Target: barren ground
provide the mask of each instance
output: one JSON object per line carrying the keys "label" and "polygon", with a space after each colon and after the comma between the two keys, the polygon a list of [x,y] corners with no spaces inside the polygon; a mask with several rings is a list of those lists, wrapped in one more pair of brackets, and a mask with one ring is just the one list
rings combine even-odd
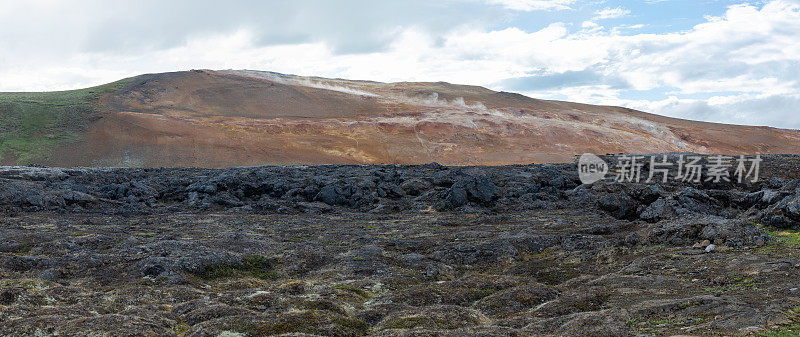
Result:
{"label": "barren ground", "polygon": [[798,231],[800,191],[797,156],[771,156],[764,161],[764,180],[754,184],[623,184],[607,181],[588,186],[577,183],[574,164],[491,167],[393,166],[256,167],[221,170],[187,169],[95,169],[5,168],[0,171],[0,299],[0,334],[11,336],[263,336],[295,333],[287,336],[575,336],[686,335],[709,336],[792,336],[800,329],[800,235]]}

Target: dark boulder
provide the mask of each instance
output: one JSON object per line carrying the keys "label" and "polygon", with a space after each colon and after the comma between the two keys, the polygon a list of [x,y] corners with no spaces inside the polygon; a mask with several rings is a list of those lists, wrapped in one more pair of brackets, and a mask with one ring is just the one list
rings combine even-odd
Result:
{"label": "dark boulder", "polygon": [[464,205],[469,201],[486,206],[491,205],[499,196],[499,189],[489,179],[482,177],[477,177],[467,176],[454,183],[450,188],[445,198],[445,207],[450,208],[456,208]]}
{"label": "dark boulder", "polygon": [[632,189],[630,195],[643,204],[648,205],[654,202],[665,195],[666,193],[660,185],[647,185],[643,186],[638,186]]}
{"label": "dark boulder", "polygon": [[215,183],[203,182],[198,182],[187,186],[186,191],[189,192],[193,192],[210,194],[217,193],[218,187]]}
{"label": "dark boulder", "polygon": [[432,184],[429,180],[425,179],[411,179],[402,183],[400,186],[404,191],[408,195],[416,196],[421,194],[432,186]]}
{"label": "dark boulder", "polygon": [[444,208],[455,208],[460,207],[468,203],[468,199],[467,190],[461,185],[453,185],[448,191],[445,197],[444,202]]}
{"label": "dark boulder", "polygon": [[617,193],[615,194],[609,194],[600,198],[597,203],[599,208],[607,212],[617,219],[635,219],[637,214],[636,213],[638,205],[628,194]]}
{"label": "dark boulder", "polygon": [[352,194],[352,190],[348,187],[336,185],[327,185],[320,190],[314,198],[315,201],[321,201],[329,205],[335,206],[336,205],[345,205],[349,203],[349,198]]}
{"label": "dark boulder", "polygon": [[800,189],[795,194],[784,198],[781,201],[765,210],[761,216],[761,220],[773,226],[781,228],[800,228]]}
{"label": "dark boulder", "polygon": [[471,199],[479,203],[486,205],[492,202],[499,196],[499,192],[496,186],[489,179],[481,177],[473,180],[469,181],[467,185],[467,191]]}
{"label": "dark boulder", "polygon": [[675,201],[671,199],[659,198],[648,206],[639,214],[639,218],[648,222],[654,223],[664,219],[669,219],[675,217],[676,213],[674,209]]}
{"label": "dark boulder", "polygon": [[720,203],[706,193],[691,187],[686,187],[673,198],[678,201],[679,207],[676,211],[680,214],[696,213],[703,214],[709,214],[714,215],[719,214]]}

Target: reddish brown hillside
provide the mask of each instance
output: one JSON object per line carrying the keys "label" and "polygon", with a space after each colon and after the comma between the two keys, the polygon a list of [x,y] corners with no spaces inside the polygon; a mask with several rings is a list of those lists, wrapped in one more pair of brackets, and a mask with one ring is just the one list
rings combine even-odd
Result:
{"label": "reddish brown hillside", "polygon": [[773,128],[738,126],[679,120],[622,108],[533,99],[513,93],[496,92],[485,88],[444,83],[385,83],[300,77],[253,71],[190,71],[139,76],[119,89],[101,96],[97,102],[101,115],[83,133],[79,144],[71,143],[54,152],[44,164],[56,165],[151,166],[192,166],[221,167],[270,164],[381,163],[508,164],[573,160],[573,155],[586,152],[601,153],[633,152],[642,153],[685,151],[736,154],[800,152],[800,131]]}

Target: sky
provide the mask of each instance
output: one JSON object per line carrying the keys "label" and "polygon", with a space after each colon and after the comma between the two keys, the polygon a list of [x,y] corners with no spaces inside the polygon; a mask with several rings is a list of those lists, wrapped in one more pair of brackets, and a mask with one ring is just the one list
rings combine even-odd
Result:
{"label": "sky", "polygon": [[628,107],[662,115],[704,121],[800,129],[800,0],[748,1],[702,0],[638,0],[634,1],[572,0],[335,0],[249,0],[245,1],[163,0],[112,1],[100,0],[47,1],[39,0],[0,0],[0,91],[42,91],[84,88],[139,74],[195,69],[254,69],[301,75],[382,81],[440,81],[484,86],[494,90],[518,92],[532,97]]}

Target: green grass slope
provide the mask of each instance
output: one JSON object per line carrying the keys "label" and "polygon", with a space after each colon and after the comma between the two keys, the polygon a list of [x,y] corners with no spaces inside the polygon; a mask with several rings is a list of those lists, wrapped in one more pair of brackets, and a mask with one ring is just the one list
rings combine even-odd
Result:
{"label": "green grass slope", "polygon": [[82,131],[86,129],[91,121],[100,117],[95,103],[100,95],[118,90],[135,78],[128,78],[115,82],[85,89],[51,92],[16,92],[0,93],[0,164],[24,165],[47,162],[55,148],[63,144],[80,140]]}

